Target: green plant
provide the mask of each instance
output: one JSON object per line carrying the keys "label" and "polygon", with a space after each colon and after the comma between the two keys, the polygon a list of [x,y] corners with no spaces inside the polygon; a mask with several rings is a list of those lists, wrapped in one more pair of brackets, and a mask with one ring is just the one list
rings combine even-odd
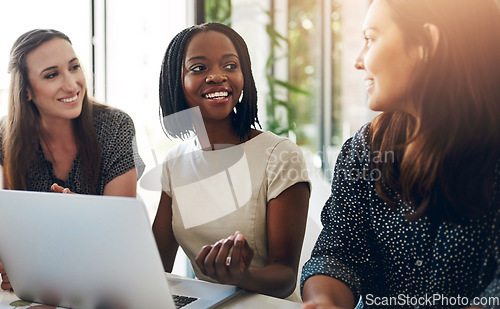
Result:
{"label": "green plant", "polygon": [[[295,93],[309,96],[310,92],[302,89],[288,81],[277,79],[274,73],[275,65],[277,61],[288,56],[288,52],[285,52],[283,55],[277,56],[277,50],[288,50],[289,40],[276,31],[272,24],[274,12],[273,10],[266,11],[270,21],[266,26],[266,31],[271,43],[269,55],[266,62],[266,78],[269,91],[266,98],[266,104],[267,122],[268,130],[278,135],[288,135],[290,131],[296,131],[296,109],[290,99],[290,94]],[[280,90],[287,94],[287,100],[281,99],[278,93]],[[286,111],[286,117],[284,120],[279,111],[280,106]]]}
{"label": "green plant", "polygon": [[217,22],[225,24],[231,27],[231,11],[232,9],[231,0],[205,0],[204,4],[205,6],[205,22]]}
{"label": "green plant", "polygon": [[[266,30],[270,43],[270,52],[267,58],[265,67],[266,73],[266,79],[269,91],[266,97],[267,126],[268,130],[278,135],[288,135],[290,131],[295,131],[297,122],[296,105],[290,98],[290,94],[294,93],[309,96],[310,92],[302,89],[295,85],[287,81],[276,78],[274,72],[276,61],[288,57],[288,51],[280,56],[276,55],[278,49],[283,50],[288,50],[288,40],[277,32],[272,25],[274,11],[271,10],[265,11],[270,21],[266,26]],[[231,0],[205,0],[205,20],[208,22],[219,22],[231,26]],[[279,110],[280,106],[286,111],[285,120]],[[280,99],[279,93],[286,93],[287,99]]]}

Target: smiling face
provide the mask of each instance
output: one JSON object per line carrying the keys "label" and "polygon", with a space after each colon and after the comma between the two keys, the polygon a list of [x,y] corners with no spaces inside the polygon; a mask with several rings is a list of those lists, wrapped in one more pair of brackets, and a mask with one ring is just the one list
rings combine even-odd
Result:
{"label": "smiling face", "polygon": [[359,56],[356,60],[355,65],[356,69],[365,71],[366,88],[368,93],[368,104],[369,108],[375,111],[411,111],[406,101],[407,92],[411,77],[419,56],[417,47],[409,47],[405,45],[404,38],[404,34],[394,21],[389,7],[384,0],[375,0],[371,5],[367,13],[363,27],[363,33],[365,38],[365,42]]}
{"label": "smiling face", "polygon": [[244,81],[238,54],[231,40],[225,35],[219,32],[213,31],[208,31],[195,34],[191,39],[186,49],[183,67],[183,91],[187,102],[190,107],[199,106],[202,115],[205,121],[230,119],[229,116],[238,102],[244,85]]}
{"label": "smiling face", "polygon": [[79,61],[72,47],[71,43],[63,39],[56,38],[44,43],[29,53],[26,58],[26,63],[28,71],[29,86],[27,90],[28,94],[28,99],[32,101],[37,107],[43,120],[48,121],[64,119],[67,120],[73,119],[79,116],[81,112],[83,99],[85,95],[86,84],[84,75],[80,67]]}

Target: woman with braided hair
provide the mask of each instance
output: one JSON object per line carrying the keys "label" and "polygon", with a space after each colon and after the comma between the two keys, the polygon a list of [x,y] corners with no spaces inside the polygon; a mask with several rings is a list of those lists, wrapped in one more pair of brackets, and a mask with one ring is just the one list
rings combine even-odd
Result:
{"label": "woman with braided hair", "polygon": [[[257,130],[257,94],[247,47],[241,36],[229,27],[214,22],[184,29],[172,40],[165,53],[160,80],[160,105],[164,129],[168,136],[184,138],[192,131],[197,135],[170,150],[164,163],[162,174],[162,193],[153,228],[165,269],[171,271],[179,244],[190,259],[196,275],[200,279],[235,285],[247,290],[279,297],[300,300],[293,292],[296,286],[299,260],[307,216],[310,186],[306,168],[300,149],[288,139]],[[191,115],[183,118],[182,113],[196,111]],[[197,110],[201,114],[198,121],[194,121]]]}

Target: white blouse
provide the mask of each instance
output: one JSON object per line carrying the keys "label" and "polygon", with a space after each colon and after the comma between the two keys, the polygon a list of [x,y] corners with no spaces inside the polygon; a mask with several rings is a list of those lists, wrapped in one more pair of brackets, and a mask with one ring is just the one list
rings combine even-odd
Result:
{"label": "white blouse", "polygon": [[172,198],[173,217],[172,222],[175,238],[190,260],[196,276],[201,279],[209,281],[214,280],[203,275],[195,263],[195,258],[202,247],[232,235],[237,231],[241,232],[254,252],[251,267],[265,267],[268,252],[267,243],[266,211],[268,202],[295,183],[306,182],[311,186],[303,156],[299,147],[287,138],[280,137],[270,132],[263,132],[244,143],[212,151],[204,151],[199,148],[195,139],[185,141],[169,151],[163,164],[162,175],[162,190]]}

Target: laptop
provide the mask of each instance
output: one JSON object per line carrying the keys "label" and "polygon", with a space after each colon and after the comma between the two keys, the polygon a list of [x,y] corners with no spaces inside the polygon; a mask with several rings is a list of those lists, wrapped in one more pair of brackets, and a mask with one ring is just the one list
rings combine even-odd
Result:
{"label": "laptop", "polygon": [[[111,308],[116,309],[158,308],[164,309],[179,308],[185,303],[184,308],[208,308],[213,307],[228,299],[238,291],[237,287],[184,278],[165,274],[144,203],[134,198],[4,190],[0,190],[0,259],[6,270],[16,295],[23,300],[69,308]],[[181,301],[178,305],[174,304],[174,295],[180,295]]]}

